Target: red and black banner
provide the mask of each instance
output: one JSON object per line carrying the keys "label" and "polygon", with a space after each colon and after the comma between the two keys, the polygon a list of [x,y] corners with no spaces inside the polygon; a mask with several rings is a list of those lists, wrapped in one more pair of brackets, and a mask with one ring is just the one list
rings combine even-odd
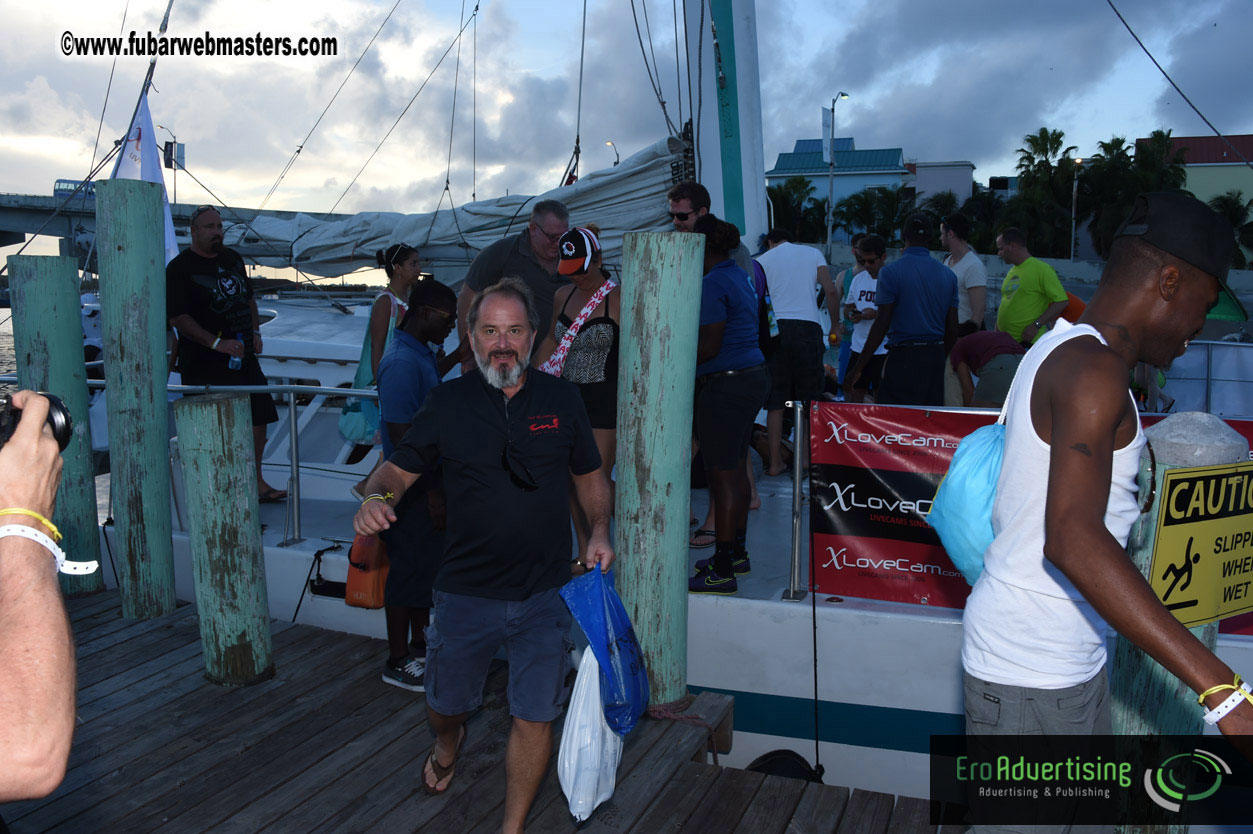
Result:
{"label": "red and black banner", "polygon": [[817,588],[820,593],[961,608],[970,589],[945,552],[925,517],[940,481],[961,438],[995,419],[995,413],[958,413],[887,406],[816,403],[811,410],[811,529]]}
{"label": "red and black banner", "polygon": [[[819,593],[962,609],[970,589],[945,552],[925,518],[939,484],[962,437],[996,420],[992,411],[940,411],[921,408],[817,402],[811,408],[811,552],[815,561],[815,581]],[[1253,443],[1253,421],[1227,420],[1229,424]],[[1223,631],[1244,630],[1250,626],[1233,618],[1223,623]],[[1146,426],[1162,418],[1153,416],[1143,418]]]}

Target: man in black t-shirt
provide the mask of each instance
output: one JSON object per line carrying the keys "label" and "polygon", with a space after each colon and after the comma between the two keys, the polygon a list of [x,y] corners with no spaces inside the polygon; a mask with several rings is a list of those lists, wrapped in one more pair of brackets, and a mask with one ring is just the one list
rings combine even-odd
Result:
{"label": "man in black t-shirt", "polygon": [[430,724],[437,738],[420,776],[427,793],[442,793],[450,784],[464,737],[464,720],[480,703],[490,660],[502,644],[509,657],[509,702],[513,721],[506,760],[507,787],[502,832],[519,832],[546,768],[551,748],[551,723],[561,712],[568,666],[570,614],[557,591],[570,577],[571,542],[568,503],[570,481],[592,526],[585,563],[607,571],[614,557],[608,536],[610,492],[582,399],[575,384],[527,368],[540,320],[525,284],[509,277],[477,294],[466,316],[477,369],[431,390],[393,455],[368,478],[366,498],[353,521],[357,534],[372,535],[396,522],[395,505],[418,478],[441,464],[447,505],[444,559],[434,583],[434,624],[427,629],[426,690]]}
{"label": "man in black t-shirt", "polygon": [[[190,247],[171,260],[166,268],[168,321],[178,332],[178,369],[185,385],[266,385],[266,380],[256,356],[263,351],[257,306],[241,255],[223,246],[221,214],[211,206],[200,206],[192,213]],[[251,405],[259,499],[263,504],[286,500],[287,492],[271,488],[262,477],[261,465],[266,438],[266,425],[278,420],[273,400],[268,394],[252,394]]]}

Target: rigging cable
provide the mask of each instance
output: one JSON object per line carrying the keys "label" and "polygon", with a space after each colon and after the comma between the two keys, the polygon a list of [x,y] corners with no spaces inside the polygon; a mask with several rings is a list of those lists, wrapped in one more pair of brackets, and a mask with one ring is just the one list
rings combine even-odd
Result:
{"label": "rigging cable", "polygon": [[476,200],[477,182],[477,18],[472,27],[472,151],[472,202]]}
{"label": "rigging cable", "polygon": [[[351,311],[328,294],[296,266],[290,250],[286,253],[281,252],[277,247],[264,236],[257,232],[250,222],[241,216],[198,178],[182,165],[178,167],[206,192],[227,212],[253,234],[277,256],[286,260],[289,268],[293,269],[302,278],[313,287],[323,294],[326,298],[336,309],[345,314],[352,315]],[[255,266],[262,266],[255,256],[248,256]]]}
{"label": "rigging cable", "polygon": [[1106,1],[1120,21],[1147,56],[1175,90],[1191,108],[1246,166],[1253,169],[1253,165],[1230,141],[1226,136],[1219,131],[1188,97],[1152,54],[1132,28],[1111,0]]}
{"label": "rigging cable", "polygon": [[[430,72],[388,130],[344,191],[331,207],[330,212],[335,210],[354,185],[403,118],[434,75],[454,46],[458,43],[462,33],[471,21],[467,20]],[[478,14],[478,5],[469,19],[473,20]]]}
{"label": "rigging cable", "polygon": [[578,179],[578,170],[581,151],[580,145],[581,137],[581,106],[585,63],[586,25],[586,14],[587,4],[584,0],[583,5],[579,78],[576,111],[576,134],[574,147],[571,159],[568,163],[558,187],[570,184]]}
{"label": "rigging cable", "polygon": [[665,100],[660,87],[660,77],[654,78],[654,69],[649,63],[648,52],[644,45],[643,34],[640,29],[638,17],[635,5],[635,0],[631,0],[631,7],[636,33],[650,84],[661,108],[668,129],[672,135],[679,135],[668,113]]}
{"label": "rigging cable", "polygon": [[[99,172],[113,157],[119,153],[122,147],[122,143],[118,143],[100,161],[89,173],[87,179],[79,183],[73,192],[64,198],[37,230],[29,235],[27,239],[13,255],[21,255],[60,213],[95,177]],[[4,265],[0,267],[0,278],[6,274],[8,266],[8,260]]]}
{"label": "rigging cable", "polygon": [[[98,150],[99,142],[111,89],[112,82],[116,68],[117,58],[115,55],[110,72],[100,118],[94,144],[93,149],[89,171],[94,168],[96,154]],[[124,33],[129,6],[129,0],[127,0],[124,10],[122,21],[119,30],[119,34]]]}
{"label": "rigging cable", "polygon": [[383,29],[402,0],[396,0],[396,2],[362,51],[337,89],[304,138],[299,144],[281,171],[267,194],[258,207],[258,212],[264,208],[296,161],[299,155],[340,93]]}
{"label": "rigging cable", "polygon": [[[466,239],[457,217],[455,201],[451,192],[450,182],[451,168],[451,157],[453,149],[455,126],[456,104],[459,85],[459,69],[461,45],[461,36],[457,40],[457,54],[450,122],[449,144],[447,161],[445,187],[441,195],[431,219],[423,246],[428,245],[442,204],[444,195],[448,196],[453,220],[462,244],[462,248],[468,264],[472,261],[468,253],[472,247]],[[464,20],[465,0],[462,3],[459,20]],[[477,3],[474,11],[475,15],[478,10]]]}

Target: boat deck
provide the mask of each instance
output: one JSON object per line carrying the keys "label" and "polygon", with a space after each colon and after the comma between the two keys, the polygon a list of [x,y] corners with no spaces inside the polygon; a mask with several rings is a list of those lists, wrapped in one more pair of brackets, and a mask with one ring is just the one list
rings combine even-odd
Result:
{"label": "boat deck", "polygon": [[[216,686],[204,680],[197,618],[193,605],[183,604],[171,615],[147,621],[123,620],[116,590],[68,602],[78,646],[79,724],[65,782],[49,798],[0,806],[0,813],[15,834],[49,831],[213,832],[489,832],[497,830],[504,789],[503,756],[508,720],[502,669],[492,672],[483,708],[469,720],[469,742],[456,778],[445,796],[427,797],[419,788],[419,769],[431,742],[423,697],[382,683],[379,676],[385,645],[377,639],[272,621],[276,677],[243,689]],[[697,725],[645,719],[626,740],[615,796],[578,830],[592,832],[808,832],[872,834],[930,832],[927,801],[811,783],[703,764],[708,732]],[[531,834],[576,831],[551,765],[527,826]],[[706,691],[690,709],[715,727],[729,719],[732,699]]]}

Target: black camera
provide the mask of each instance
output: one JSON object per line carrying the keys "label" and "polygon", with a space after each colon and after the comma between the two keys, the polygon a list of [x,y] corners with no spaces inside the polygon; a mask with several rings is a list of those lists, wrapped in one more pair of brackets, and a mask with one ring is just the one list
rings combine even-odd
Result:
{"label": "black camera", "polygon": [[[55,395],[43,392],[38,392],[49,400],[49,411],[47,417],[47,422],[61,450],[64,451],[72,438],[72,422],[70,414],[61,399]],[[20,409],[14,406],[10,395],[0,395],[0,447],[13,436],[20,419]]]}

